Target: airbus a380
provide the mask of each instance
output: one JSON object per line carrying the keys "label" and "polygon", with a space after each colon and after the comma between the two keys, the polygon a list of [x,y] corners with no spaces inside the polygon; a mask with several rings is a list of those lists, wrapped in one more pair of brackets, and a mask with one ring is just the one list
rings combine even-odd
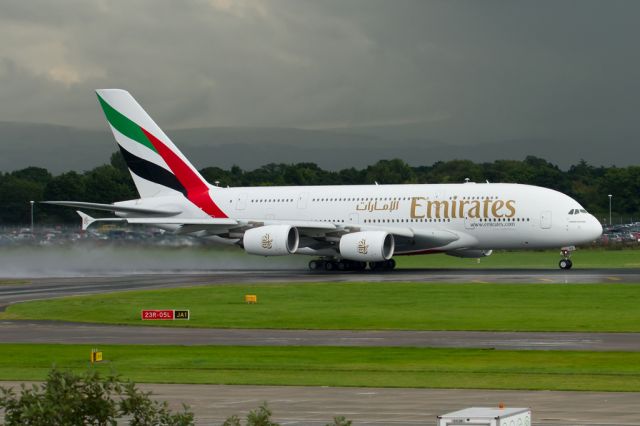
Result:
{"label": "airbus a380", "polygon": [[591,242],[601,236],[602,228],[598,220],[570,197],[554,190],[528,185],[500,183],[381,185],[250,187],[227,188],[210,185],[127,91],[115,89],[97,90],[98,99],[141,198],[109,204],[101,204],[71,201],[52,201],[48,203],[86,209],[111,211],[118,217],[95,219],[79,210],[84,229],[96,222],[117,222],[148,225],[179,233],[203,237],[242,247],[247,253],[264,256],[308,255],[318,257],[308,263],[311,270],[360,270],[368,267],[374,270],[394,269],[393,256],[438,253],[470,258],[488,256],[495,249],[526,249],[561,248],[560,269],[571,269],[570,252],[575,245]]}

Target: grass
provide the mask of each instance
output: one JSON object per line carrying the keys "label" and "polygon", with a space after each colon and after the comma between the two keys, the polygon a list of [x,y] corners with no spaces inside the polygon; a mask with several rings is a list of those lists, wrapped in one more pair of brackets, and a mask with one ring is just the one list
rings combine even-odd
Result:
{"label": "grass", "polygon": [[[481,258],[479,264],[477,259],[463,259],[442,254],[415,256],[396,256],[395,259],[399,268],[433,268],[478,269],[497,268],[501,269],[514,268],[555,269],[560,259],[559,250],[546,250],[544,251],[497,251],[488,257]],[[640,251],[632,249],[616,250],[596,248],[592,249],[580,249],[573,254],[574,269],[615,268],[640,268]]]}
{"label": "grass", "polygon": [[0,286],[5,286],[20,285],[31,284],[31,281],[27,280],[9,279],[0,279]]}
{"label": "grass", "polygon": [[[640,284],[467,284],[362,282],[358,283],[307,283],[303,284],[221,285],[188,288],[125,292],[21,303],[10,306],[0,319],[45,319],[122,324],[230,328],[349,329],[477,330],[526,331],[640,332],[640,310],[636,307],[640,296]],[[191,321],[140,321],[141,309],[190,309]],[[249,306],[243,302],[244,294],[257,294],[259,304]]]}
{"label": "grass", "polygon": [[[100,347],[106,362],[95,367],[106,373],[114,372],[137,382],[278,385],[307,385],[385,387],[507,389],[609,391],[640,391],[640,353],[610,352],[510,351],[469,349],[381,348],[329,347],[253,347],[207,346],[186,347],[176,346],[109,345]],[[0,380],[42,380],[53,365],[59,368],[80,371],[88,368],[89,345],[1,344],[0,349]]]}

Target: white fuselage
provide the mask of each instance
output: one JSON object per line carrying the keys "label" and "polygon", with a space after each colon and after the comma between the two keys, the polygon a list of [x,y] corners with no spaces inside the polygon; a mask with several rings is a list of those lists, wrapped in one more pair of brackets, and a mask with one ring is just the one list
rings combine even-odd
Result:
{"label": "white fuselage", "polygon": [[[554,190],[528,185],[512,184],[467,183],[461,184],[364,185],[350,186],[245,187],[235,188],[211,187],[210,196],[230,219],[296,222],[301,221],[327,222],[343,227],[361,227],[371,229],[391,230],[395,228],[409,228],[416,233],[412,238],[397,238],[396,243],[396,254],[414,254],[458,250],[476,250],[562,247],[590,242],[601,236],[602,228],[599,222],[570,197]],[[203,217],[204,213],[193,204],[185,208],[185,198],[181,196],[137,200],[136,205],[157,208],[180,207],[184,212],[178,217],[187,218]],[[460,236],[455,241],[436,247],[422,240],[420,236],[435,231],[448,231]],[[568,214],[575,210],[578,214]]]}

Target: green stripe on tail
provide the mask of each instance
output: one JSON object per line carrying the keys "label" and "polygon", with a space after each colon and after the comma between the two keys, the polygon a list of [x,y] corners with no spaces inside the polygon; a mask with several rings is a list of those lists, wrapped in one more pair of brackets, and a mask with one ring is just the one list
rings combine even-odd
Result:
{"label": "green stripe on tail", "polygon": [[112,107],[99,95],[97,95],[108,122],[123,135],[144,145],[155,152],[158,152],[138,125]]}

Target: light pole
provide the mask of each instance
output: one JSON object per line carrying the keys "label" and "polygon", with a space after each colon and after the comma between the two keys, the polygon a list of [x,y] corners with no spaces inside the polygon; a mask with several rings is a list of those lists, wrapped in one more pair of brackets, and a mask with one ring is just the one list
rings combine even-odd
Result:
{"label": "light pole", "polygon": [[612,222],[612,213],[611,215],[612,207],[612,194],[610,194],[608,195],[609,199],[609,226],[612,226],[611,220]]}
{"label": "light pole", "polygon": [[34,202],[32,199],[30,202],[30,207],[31,207],[30,211],[31,223],[31,232],[33,235],[34,229]]}

